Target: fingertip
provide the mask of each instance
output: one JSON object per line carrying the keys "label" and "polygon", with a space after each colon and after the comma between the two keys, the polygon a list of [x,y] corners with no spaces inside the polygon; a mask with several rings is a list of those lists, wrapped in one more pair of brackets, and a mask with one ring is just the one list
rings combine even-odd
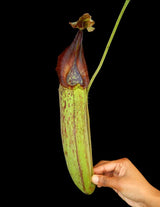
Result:
{"label": "fingertip", "polygon": [[103,174],[104,170],[104,167],[102,166],[94,166],[93,170],[94,174],[101,174],[99,175]]}
{"label": "fingertip", "polygon": [[99,180],[99,177],[97,175],[93,175],[92,177],[92,181],[94,184],[98,184]]}

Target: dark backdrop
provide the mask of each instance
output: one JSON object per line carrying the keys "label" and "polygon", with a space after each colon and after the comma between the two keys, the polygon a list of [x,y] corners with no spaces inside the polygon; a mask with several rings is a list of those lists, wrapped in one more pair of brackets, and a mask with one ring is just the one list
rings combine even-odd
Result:
{"label": "dark backdrop", "polygon": [[[1,206],[9,206],[14,205],[19,206],[43,204],[45,206],[51,206],[61,204],[72,205],[83,204],[97,204],[109,206],[128,206],[110,189],[106,188],[96,189],[92,195],[88,196],[81,193],[73,183],[68,173],[63,153],[60,134],[58,90],[59,83],[55,70],[58,56],[72,41],[77,31],[72,29],[68,23],[70,21],[75,21],[84,13],[89,12],[95,22],[95,31],[91,33],[84,31],[83,45],[90,78],[97,67],[116,20],[124,2],[123,0],[113,0],[105,2],[67,2],[59,2],[53,3],[49,2],[5,5],[7,22],[5,26],[6,32],[4,39],[5,46],[4,52],[6,56],[2,79],[2,119],[1,170],[3,175],[1,179],[2,183]],[[103,66],[92,87],[89,96],[89,109],[90,113],[93,156],[94,165],[101,160],[110,160],[128,157],[154,186],[160,189],[159,170],[159,119],[160,115],[159,108],[159,61],[158,57],[159,51],[159,41],[158,37],[156,5],[148,2],[142,5],[136,1],[131,1],[122,19]]]}

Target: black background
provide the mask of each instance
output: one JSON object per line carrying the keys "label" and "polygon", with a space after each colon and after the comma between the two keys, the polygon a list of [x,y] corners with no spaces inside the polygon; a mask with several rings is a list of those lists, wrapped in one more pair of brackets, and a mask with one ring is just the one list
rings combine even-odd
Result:
{"label": "black background", "polygon": [[[51,206],[59,204],[73,205],[80,204],[95,204],[113,206],[129,206],[124,202],[110,189],[106,188],[96,189],[92,195],[88,196],[81,193],[73,183],[67,170],[63,153],[60,134],[58,90],[59,83],[55,70],[58,56],[72,41],[77,31],[72,29],[68,23],[70,21],[75,21],[84,13],[89,12],[95,22],[95,31],[91,33],[84,31],[83,45],[90,78],[97,67],[124,1],[120,0],[113,0],[106,2],[55,2],[29,3],[4,5],[4,36],[3,40],[4,46],[4,64],[1,79],[2,85],[1,89],[2,105],[1,110],[2,116],[1,129],[1,168],[2,174],[1,179],[2,183],[1,188],[2,192],[0,200],[2,206],[11,206],[40,205]],[[152,185],[160,189],[159,170],[159,119],[160,115],[159,108],[159,46],[157,19],[158,14],[155,3],[153,6],[149,1],[142,5],[137,1],[131,1],[122,19],[102,68],[91,88],[89,96],[89,106],[91,126],[93,157],[94,165],[101,160],[112,160],[127,157],[134,163]]]}

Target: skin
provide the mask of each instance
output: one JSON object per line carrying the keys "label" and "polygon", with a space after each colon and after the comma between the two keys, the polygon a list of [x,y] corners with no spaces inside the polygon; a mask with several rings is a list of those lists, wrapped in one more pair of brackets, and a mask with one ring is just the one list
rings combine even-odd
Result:
{"label": "skin", "polygon": [[152,186],[144,177],[136,167],[134,166],[130,160],[126,158],[116,160],[112,161],[101,161],[96,165],[94,167],[94,174],[92,177],[92,182],[98,186],[96,187],[109,187],[113,189],[123,200],[131,206],[134,207],[160,207],[160,191]]}

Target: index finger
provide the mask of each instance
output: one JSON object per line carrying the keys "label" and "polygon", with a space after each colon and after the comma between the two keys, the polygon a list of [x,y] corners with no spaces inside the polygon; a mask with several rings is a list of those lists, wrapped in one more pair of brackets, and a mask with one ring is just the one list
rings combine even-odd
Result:
{"label": "index finger", "polygon": [[94,169],[94,174],[99,174],[100,175],[114,171],[116,167],[116,162],[114,161],[104,161],[106,162],[102,162],[94,166],[93,171]]}

